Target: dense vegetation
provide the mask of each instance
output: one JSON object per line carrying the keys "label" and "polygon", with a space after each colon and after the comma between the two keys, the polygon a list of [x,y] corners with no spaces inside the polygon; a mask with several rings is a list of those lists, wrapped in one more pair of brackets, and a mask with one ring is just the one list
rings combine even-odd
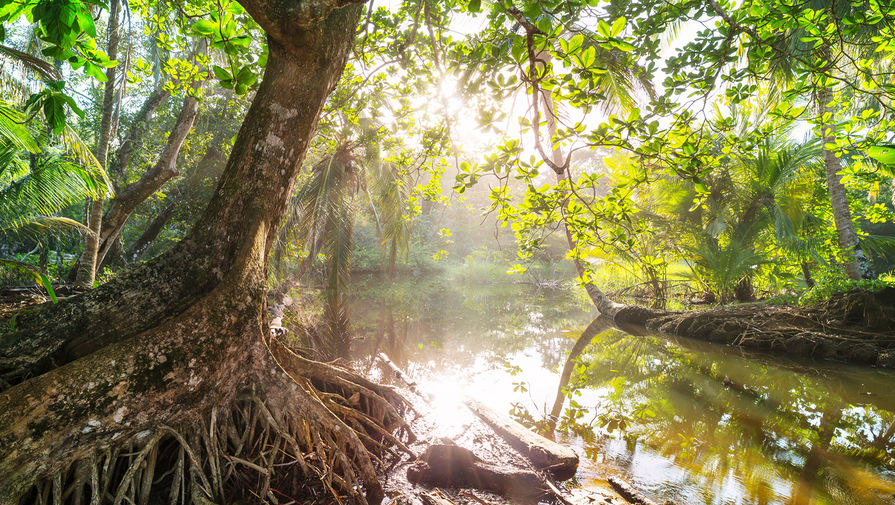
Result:
{"label": "dense vegetation", "polygon": [[[114,503],[149,500],[155,465],[180,468],[181,493],[166,480],[172,501],[222,500],[239,489],[239,472],[224,473],[215,461],[228,456],[274,467],[281,459],[225,438],[203,439],[209,427],[259,427],[263,439],[297,452],[319,444],[325,454],[314,465],[268,476],[261,495],[275,501],[270,482],[293,483],[317,471],[326,490],[362,502],[382,499],[374,464],[383,445],[399,444],[401,399],[343,368],[310,359],[349,354],[351,346],[350,274],[375,271],[387,278],[433,270],[489,279],[507,275],[542,286],[575,288],[616,321],[696,334],[720,321],[730,335],[706,337],[730,342],[765,327],[800,351],[826,345],[826,355],[881,365],[895,365],[890,322],[895,304],[837,294],[857,287],[876,291],[895,283],[895,164],[892,5],[875,0],[839,2],[753,0],[741,4],[712,0],[444,1],[214,1],[28,0],[0,6],[0,279],[4,285],[38,285],[51,301],[11,315],[0,330],[0,392],[0,502],[60,492],[75,503],[115,485]],[[269,308],[291,311],[294,330],[316,349],[310,355],[271,335]],[[791,305],[770,310],[767,303],[691,316],[664,311],[756,301]],[[872,352],[841,349],[857,339]],[[817,309],[837,314],[832,323],[817,316]],[[834,345],[820,342],[827,333],[842,338]],[[822,302],[823,309],[792,308]]]}

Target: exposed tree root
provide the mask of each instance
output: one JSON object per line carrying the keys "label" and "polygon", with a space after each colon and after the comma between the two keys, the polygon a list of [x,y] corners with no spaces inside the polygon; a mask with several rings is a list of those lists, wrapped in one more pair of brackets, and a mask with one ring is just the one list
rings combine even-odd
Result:
{"label": "exposed tree root", "polygon": [[413,436],[402,419],[405,401],[389,388],[372,384],[347,370],[330,365],[304,360],[310,373],[299,376],[299,370],[291,369],[289,375],[295,382],[279,373],[280,381],[265,380],[262,387],[247,387],[227,405],[215,405],[195,421],[171,427],[160,423],[125,440],[114,440],[97,453],[73,462],[36,482],[18,502],[23,504],[122,505],[147,505],[155,503],[210,505],[238,503],[303,503],[313,501],[366,504],[379,502],[384,495],[376,473],[382,470],[383,460],[400,456],[389,447],[394,446],[412,454],[400,438]]}
{"label": "exposed tree root", "polygon": [[895,289],[888,288],[876,293],[860,290],[839,294],[820,304],[812,307],[745,305],[690,312],[674,313],[620,312],[616,317],[616,323],[623,327],[625,323],[641,324],[650,329],[670,334],[766,351],[783,352],[795,357],[827,358],[885,367],[895,367]]}

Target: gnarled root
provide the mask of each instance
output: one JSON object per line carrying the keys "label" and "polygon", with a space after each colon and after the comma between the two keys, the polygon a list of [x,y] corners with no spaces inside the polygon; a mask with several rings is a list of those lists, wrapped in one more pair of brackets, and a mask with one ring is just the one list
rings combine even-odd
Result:
{"label": "gnarled root", "polygon": [[236,395],[222,405],[215,405],[196,416],[179,416],[191,421],[169,425],[162,419],[149,428],[129,436],[105,441],[86,457],[74,461],[36,481],[18,503],[90,505],[108,504],[148,505],[154,503],[217,505],[236,503],[298,503],[314,499],[344,503],[378,503],[385,496],[377,476],[386,460],[401,457],[393,448],[412,454],[401,439],[413,436],[402,417],[407,406],[402,397],[388,387],[375,384],[346,369],[306,359],[292,353],[278,342],[268,342],[270,351],[275,349],[281,360],[262,359]]}

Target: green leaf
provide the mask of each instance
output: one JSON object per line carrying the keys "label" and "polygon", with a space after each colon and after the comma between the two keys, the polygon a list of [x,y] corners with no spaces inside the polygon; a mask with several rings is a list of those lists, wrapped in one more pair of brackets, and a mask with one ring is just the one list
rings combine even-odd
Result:
{"label": "green leaf", "polygon": [[40,273],[39,276],[40,283],[42,284],[47,291],[53,303],[58,303],[58,300],[51,282],[47,275]]}
{"label": "green leaf", "polygon": [[610,28],[610,37],[614,37],[621,33],[624,29],[626,25],[626,17],[621,17],[616,19],[613,23]]}
{"label": "green leaf", "polygon": [[218,24],[210,20],[204,19],[200,19],[193,24],[192,29],[195,32],[202,35],[209,35],[215,33],[218,26]]}
{"label": "green leaf", "polygon": [[571,54],[576,52],[582,47],[584,40],[584,34],[577,34],[569,39],[567,53]]}
{"label": "green leaf", "polygon": [[470,0],[468,6],[468,10],[471,12],[479,12],[481,9],[481,0]]}
{"label": "green leaf", "polygon": [[895,146],[889,146],[882,145],[870,147],[867,151],[867,155],[881,163],[888,164],[895,164]]}
{"label": "green leaf", "polygon": [[214,74],[219,80],[223,81],[227,81],[232,80],[233,77],[230,72],[226,69],[217,65],[213,65],[212,69]]}
{"label": "green leaf", "polygon": [[579,59],[582,65],[582,67],[587,68],[591,67],[594,63],[596,59],[596,49],[592,46],[587,48],[579,54]]}
{"label": "green leaf", "polygon": [[636,49],[635,46],[627,42],[615,39],[609,41],[609,44],[613,47],[624,52],[630,52]]}
{"label": "green leaf", "polygon": [[244,66],[238,73],[236,77],[237,82],[245,86],[250,86],[256,82],[257,77],[254,73],[249,66]]}

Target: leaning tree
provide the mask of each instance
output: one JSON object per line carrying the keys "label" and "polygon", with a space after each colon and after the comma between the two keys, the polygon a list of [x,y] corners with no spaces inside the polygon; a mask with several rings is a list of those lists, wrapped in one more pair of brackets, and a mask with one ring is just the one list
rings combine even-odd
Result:
{"label": "leaning tree", "polygon": [[[243,7],[267,34],[268,59],[261,83],[208,208],[185,239],[167,253],[83,295],[21,314],[0,329],[0,503],[157,503],[232,503],[248,492],[270,502],[299,493],[315,478],[325,491],[362,503],[380,501],[384,494],[376,475],[377,450],[390,443],[403,447],[398,436],[409,431],[401,420],[402,400],[394,392],[336,366],[309,360],[290,351],[282,342],[270,336],[265,299],[267,258],[323,103],[340,76],[353,41],[362,6],[357,0],[240,0]],[[34,16],[51,36],[67,18],[41,19],[60,2],[47,2]],[[65,2],[82,22],[91,12],[80,1]]]}

